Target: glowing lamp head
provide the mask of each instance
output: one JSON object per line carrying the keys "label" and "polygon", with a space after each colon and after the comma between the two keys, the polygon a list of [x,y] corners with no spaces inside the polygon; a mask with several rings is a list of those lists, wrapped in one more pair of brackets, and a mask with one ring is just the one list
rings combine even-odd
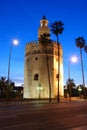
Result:
{"label": "glowing lamp head", "polygon": [[13,40],[13,44],[16,45],[18,44],[18,40],[14,39],[16,40]]}
{"label": "glowing lamp head", "polygon": [[77,62],[77,57],[75,56],[74,55],[71,59],[71,60],[73,63]]}

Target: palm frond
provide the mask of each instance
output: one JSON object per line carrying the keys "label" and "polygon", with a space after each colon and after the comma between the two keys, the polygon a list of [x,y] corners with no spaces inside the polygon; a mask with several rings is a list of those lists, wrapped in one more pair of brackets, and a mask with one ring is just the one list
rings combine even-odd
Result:
{"label": "palm frond", "polygon": [[85,44],[84,49],[87,54],[87,45],[86,46]]}
{"label": "palm frond", "polygon": [[79,37],[75,39],[76,45],[77,47],[82,48],[85,46],[85,41],[84,37]]}
{"label": "palm frond", "polygon": [[51,23],[50,28],[51,26],[51,30],[53,33],[54,34],[57,36],[59,35],[57,34],[62,34],[63,30],[64,30],[63,26],[64,24],[60,21],[56,21],[53,23]]}
{"label": "palm frond", "polygon": [[45,34],[40,35],[39,42],[41,44],[44,46],[46,46],[52,42],[50,38],[49,40],[50,34],[43,33]]}

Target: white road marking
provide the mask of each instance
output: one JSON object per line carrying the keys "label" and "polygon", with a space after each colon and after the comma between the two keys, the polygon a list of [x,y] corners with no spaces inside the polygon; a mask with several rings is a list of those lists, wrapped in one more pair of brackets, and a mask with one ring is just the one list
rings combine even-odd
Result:
{"label": "white road marking", "polygon": [[5,127],[1,128],[0,129],[1,130],[12,128],[20,127],[32,125],[33,125],[37,124],[33,122],[34,123],[26,123],[22,124],[24,123],[21,124],[10,126]]}
{"label": "white road marking", "polygon": [[17,117],[16,115],[7,115],[9,116],[4,116],[0,117],[0,119],[5,119],[3,118],[7,119],[5,118]]}
{"label": "white road marking", "polygon": [[79,126],[81,127],[77,127],[69,129],[67,130],[87,130],[87,126]]}
{"label": "white road marking", "polygon": [[77,117],[87,116],[87,114],[79,114],[81,115],[77,115]]}

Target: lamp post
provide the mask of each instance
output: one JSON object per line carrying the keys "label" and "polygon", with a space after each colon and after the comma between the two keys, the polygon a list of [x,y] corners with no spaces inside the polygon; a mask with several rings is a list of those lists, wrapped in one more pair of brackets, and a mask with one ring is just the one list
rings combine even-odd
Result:
{"label": "lamp post", "polygon": [[77,57],[76,56],[72,56],[70,59],[69,63],[68,64],[68,79],[70,79],[70,63],[76,63],[77,61]]}
{"label": "lamp post", "polygon": [[[76,56],[72,56],[70,59],[69,63],[68,64],[68,80],[71,80],[70,71],[70,63],[76,63],[77,61],[77,57]],[[71,102],[71,98],[72,92],[71,91],[71,87],[69,87],[69,98]]]}
{"label": "lamp post", "polygon": [[10,82],[10,67],[11,57],[12,49],[13,45],[17,45],[18,44],[18,40],[13,40],[12,45],[10,47],[9,57],[8,64],[8,85]]}
{"label": "lamp post", "polygon": [[81,99],[81,93],[82,89],[81,86],[78,86],[79,96]]}
{"label": "lamp post", "polygon": [[38,99],[39,97],[39,104],[40,102],[41,97],[40,93],[41,95],[41,90],[43,90],[43,88],[40,83],[37,88],[38,91],[39,89],[39,93],[37,94],[39,94]]}

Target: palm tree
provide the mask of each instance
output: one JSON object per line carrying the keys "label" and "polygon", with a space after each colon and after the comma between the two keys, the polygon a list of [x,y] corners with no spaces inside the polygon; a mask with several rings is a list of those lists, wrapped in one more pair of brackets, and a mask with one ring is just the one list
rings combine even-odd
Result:
{"label": "palm tree", "polygon": [[[11,92],[12,92],[13,89],[11,88],[14,88],[14,81],[13,83],[10,79],[9,81],[6,79],[7,78],[2,76],[0,79],[0,85],[1,93],[1,97],[5,97],[8,98],[9,97]],[[10,83],[8,87],[8,81]]]}
{"label": "palm tree", "polygon": [[67,88],[69,93],[69,98],[71,102],[72,91],[72,88],[75,87],[75,84],[73,79],[69,78],[66,83],[67,84]]}
{"label": "palm tree", "polygon": [[50,38],[49,40],[50,34],[43,33],[45,34],[41,35],[40,36],[39,41],[40,45],[41,43],[42,45],[45,49],[46,50],[46,54],[47,66],[48,75],[49,89],[49,102],[51,102],[51,89],[50,76],[49,67],[48,58],[47,51],[47,47],[51,42]]}
{"label": "palm tree", "polygon": [[84,50],[87,54],[87,45],[84,46]]}
{"label": "palm tree", "polygon": [[84,37],[79,37],[75,39],[76,45],[80,50],[80,54],[81,62],[82,73],[82,77],[84,89],[84,98],[86,99],[85,84],[84,75],[83,63],[82,54],[82,50],[85,46],[85,42]]}
{"label": "palm tree", "polygon": [[60,21],[56,22],[58,21],[55,22],[50,25],[52,33],[57,37],[58,51],[58,88],[57,101],[58,103],[60,101],[59,92],[59,87],[60,73],[60,52],[59,41],[59,37],[58,37],[60,33],[61,35],[64,29],[63,26],[64,24]]}
{"label": "palm tree", "polygon": [[0,82],[1,90],[1,94],[2,98],[4,96],[6,96],[7,92],[7,87],[8,83],[6,79],[6,77],[1,77]]}

